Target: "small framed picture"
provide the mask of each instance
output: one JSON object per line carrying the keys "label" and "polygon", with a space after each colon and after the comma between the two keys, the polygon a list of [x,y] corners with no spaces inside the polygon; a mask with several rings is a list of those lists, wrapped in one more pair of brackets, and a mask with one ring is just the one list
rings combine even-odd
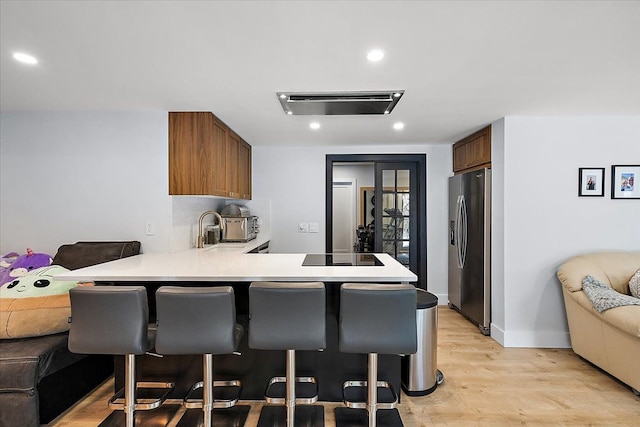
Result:
{"label": "small framed picture", "polygon": [[604,168],[579,168],[579,190],[578,195],[581,197],[600,197],[604,196]]}
{"label": "small framed picture", "polygon": [[637,181],[640,177],[640,165],[612,165],[611,176],[611,199],[640,199],[640,182]]}

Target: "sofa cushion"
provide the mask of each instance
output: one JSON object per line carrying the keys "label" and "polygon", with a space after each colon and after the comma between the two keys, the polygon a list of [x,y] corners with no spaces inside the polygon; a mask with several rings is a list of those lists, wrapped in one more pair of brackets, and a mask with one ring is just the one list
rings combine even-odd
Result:
{"label": "sofa cushion", "polygon": [[632,277],[629,282],[629,288],[631,295],[635,297],[636,298],[640,298],[640,268]]}
{"label": "sofa cushion", "polygon": [[608,286],[595,279],[591,276],[587,275],[582,282],[584,292],[590,300],[597,311],[601,313],[612,308],[629,305],[640,305],[640,299],[617,292]]}
{"label": "sofa cushion", "polygon": [[68,352],[68,333],[57,334],[27,339],[11,339],[2,341],[0,355],[0,393],[7,392],[24,392],[30,394],[35,392],[38,383],[42,378],[55,372],[85,357],[84,355],[75,354]]}

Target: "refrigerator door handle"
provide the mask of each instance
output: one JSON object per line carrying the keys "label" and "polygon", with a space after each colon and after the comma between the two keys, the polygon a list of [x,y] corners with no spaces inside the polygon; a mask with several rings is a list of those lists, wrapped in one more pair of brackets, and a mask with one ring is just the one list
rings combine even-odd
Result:
{"label": "refrigerator door handle", "polygon": [[458,268],[462,268],[461,250],[461,243],[460,239],[462,235],[461,232],[461,200],[462,196],[457,196],[456,206],[455,229],[455,240],[456,256],[456,260]]}
{"label": "refrigerator door handle", "polygon": [[460,248],[461,257],[461,268],[463,268],[466,262],[467,242],[468,233],[467,220],[467,214],[466,201],[464,196],[461,196],[460,210],[461,212],[461,223],[462,231],[461,236],[462,236]]}

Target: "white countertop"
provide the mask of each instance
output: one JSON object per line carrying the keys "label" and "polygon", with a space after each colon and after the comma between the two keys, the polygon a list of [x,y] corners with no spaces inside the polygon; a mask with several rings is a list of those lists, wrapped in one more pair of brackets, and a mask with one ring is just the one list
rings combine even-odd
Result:
{"label": "white countertop", "polygon": [[268,241],[267,237],[258,238],[246,243],[223,243],[199,249],[192,249],[175,253],[156,253],[139,255],[71,271],[56,276],[56,280],[157,282],[174,281],[203,281],[212,282],[235,281],[240,282],[263,281],[389,282],[412,282],[417,280],[416,275],[387,254],[374,254],[385,266],[301,266],[306,254],[251,254],[247,252]]}

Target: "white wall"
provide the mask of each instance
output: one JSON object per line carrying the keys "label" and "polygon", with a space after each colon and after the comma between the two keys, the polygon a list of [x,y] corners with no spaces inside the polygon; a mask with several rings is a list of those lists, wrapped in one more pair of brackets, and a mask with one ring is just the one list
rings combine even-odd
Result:
{"label": "white wall", "polygon": [[491,152],[492,170],[492,187],[491,238],[492,242],[491,249],[491,336],[499,342],[504,343],[505,320],[504,271],[504,259],[505,255],[504,246],[504,193],[505,149],[504,132],[505,120],[501,119],[491,124],[492,143]]}
{"label": "white wall", "polygon": [[[451,174],[451,145],[428,145],[402,146],[388,145],[381,146],[307,147],[253,147],[253,192],[261,198],[271,200],[271,252],[290,253],[322,253],[325,249],[325,174],[326,154],[427,153],[427,284],[429,291],[437,295],[442,305],[447,303],[447,240],[448,178]],[[320,233],[297,233],[297,224],[301,222],[316,222],[320,224]]]}
{"label": "white wall", "polygon": [[[2,187],[0,199],[0,253],[15,251],[25,254],[27,245],[37,252],[44,252],[53,255],[61,244],[85,240],[140,240],[144,252],[168,251],[169,247],[171,201],[168,195],[167,160],[167,112],[72,113],[28,113],[12,112],[0,114],[0,180]],[[148,220],[154,223],[155,236],[145,236],[145,224]]]}
{"label": "white wall", "polygon": [[[569,347],[569,338],[560,286],[555,272],[560,264],[574,255],[603,250],[640,250],[640,200],[611,200],[610,195],[611,164],[640,164],[640,116],[632,117],[589,117],[577,118],[507,117],[504,121],[504,158],[502,182],[495,183],[504,188],[504,212],[503,228],[504,316],[503,345],[508,346],[545,347]],[[605,167],[605,197],[578,197],[578,167]]]}
{"label": "white wall", "polygon": [[[209,197],[168,196],[168,116],[166,112],[89,112],[83,113],[13,112],[0,114],[0,181],[2,185],[0,196],[0,253],[14,252],[25,253],[27,247],[53,255],[61,244],[85,240],[139,240],[145,253],[184,250],[195,246],[197,222],[200,214],[206,210],[219,209],[231,200]],[[153,236],[146,236],[145,224],[152,221],[155,231]],[[268,221],[268,204],[253,203],[264,211]],[[204,223],[211,223],[214,219],[208,216]],[[233,201],[243,204],[247,201]]]}

